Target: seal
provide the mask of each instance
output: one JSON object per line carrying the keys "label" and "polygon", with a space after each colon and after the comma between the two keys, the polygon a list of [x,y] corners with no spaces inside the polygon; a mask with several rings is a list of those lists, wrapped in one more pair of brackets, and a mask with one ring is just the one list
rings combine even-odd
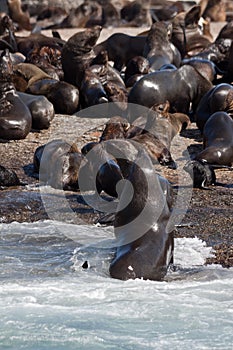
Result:
{"label": "seal", "polygon": [[[173,258],[174,243],[173,230],[168,230],[167,226],[171,211],[172,200],[171,187],[167,180],[159,176],[155,172],[152,164],[146,152],[137,144],[131,144],[131,148],[136,149],[136,156],[134,164],[129,163],[129,174],[126,182],[120,195],[119,205],[115,216],[114,225],[114,230],[116,238],[116,252],[109,269],[110,276],[117,279],[125,280],[139,278],[162,281]],[[127,140],[114,140],[121,143],[121,148],[129,148],[123,143],[132,143]],[[132,199],[129,203],[129,195],[133,187]]]}
{"label": "seal", "polygon": [[202,132],[205,125],[207,121],[214,112],[220,111],[224,111],[228,113],[233,118],[233,86],[226,83],[222,83],[215,86],[205,93],[201,99],[196,110],[195,114],[195,118],[196,124],[200,131]]}
{"label": "seal", "polygon": [[20,30],[24,29],[30,31],[31,31],[32,27],[32,26],[30,23],[30,15],[28,11],[23,11],[22,8],[21,0],[9,0],[7,1],[9,9],[9,14],[13,21],[17,23],[18,25],[18,30]]}
{"label": "seal", "polygon": [[151,1],[145,0],[142,2],[134,1],[127,3],[123,6],[122,7],[120,11],[121,19],[123,23],[127,23],[125,26],[141,27],[146,26],[151,26],[152,22],[151,11]]}
{"label": "seal", "polygon": [[182,65],[187,64],[191,65],[192,66],[202,75],[208,80],[212,82],[216,79],[217,74],[217,70],[215,64],[211,61],[208,59],[201,58],[197,57],[193,56],[195,57],[183,59],[181,63]]}
{"label": "seal", "polygon": [[144,47],[146,40],[146,36],[132,36],[122,33],[115,33],[108,38],[104,41],[96,45],[95,45],[93,49],[96,55],[103,51],[107,51],[108,56],[109,60],[114,62],[114,67],[120,72],[124,66],[133,58],[136,56],[143,56]]}
{"label": "seal", "polygon": [[70,145],[70,144],[60,139],[56,139],[51,141],[44,145],[38,147],[35,151],[33,159],[33,163],[35,176],[39,177],[40,181],[49,185],[54,188],[68,190],[78,190],[78,178],[80,165],[82,160],[82,156],[75,144]]}
{"label": "seal", "polygon": [[213,167],[206,163],[201,160],[194,160],[187,162],[184,167],[185,171],[190,174],[190,175],[193,180],[193,186],[194,188],[207,189],[208,187],[216,184],[216,176]]}
{"label": "seal", "polygon": [[[132,140],[136,141],[140,143],[144,146],[151,158],[152,163],[156,163],[158,160],[161,165],[166,165],[174,170],[177,167],[174,161],[170,152],[171,143],[173,138],[190,124],[190,119],[186,114],[178,113],[169,113],[170,104],[167,100],[165,104],[154,105],[148,113],[146,120],[146,123],[143,119],[136,119],[135,127],[131,127],[128,132],[128,137],[132,134]],[[140,132],[139,128],[140,122],[143,128]]]}
{"label": "seal", "polygon": [[178,49],[181,54],[182,59],[183,58],[188,55],[191,56],[201,51],[210,45],[211,41],[208,36],[204,36],[199,25],[199,21],[201,17],[202,10],[200,4],[192,7],[188,11],[184,11],[177,14],[172,20],[172,32],[171,41]]}
{"label": "seal", "polygon": [[20,185],[20,183],[19,179],[17,175],[14,171],[8,169],[1,165],[0,166],[0,190],[1,188],[1,187],[5,187],[16,186]]}
{"label": "seal", "polygon": [[81,104],[83,108],[91,106],[102,103],[104,103],[108,102],[108,97],[106,92],[99,78],[94,72],[89,69],[86,69],[81,84],[80,88],[81,100]]}
{"label": "seal", "polygon": [[124,118],[120,116],[113,116],[115,117],[111,117],[108,122],[107,122],[100,138],[100,142],[102,141],[106,141],[112,139],[125,139],[127,136],[127,131],[129,130],[130,126],[130,124],[127,119]]}
{"label": "seal", "polygon": [[23,139],[27,136],[31,129],[32,121],[32,117],[29,109],[23,102],[16,93],[16,91],[11,79],[13,68],[8,49],[1,54],[0,59],[0,138],[6,140],[14,140]]}
{"label": "seal", "polygon": [[81,151],[84,156],[86,161],[80,169],[79,179],[82,179],[81,187],[82,191],[93,191],[97,194],[99,194],[103,191],[110,196],[114,197],[118,197],[117,189],[116,187],[118,182],[124,178],[122,171],[115,157],[110,154],[106,149],[104,142],[91,142],[83,146]]}
{"label": "seal", "polygon": [[69,83],[74,85],[80,88],[81,83],[84,75],[85,70],[87,69],[96,55],[93,49],[99,37],[102,28],[100,26],[96,26],[92,28],[87,28],[86,30],[79,32],[70,37],[65,44],[62,49],[61,56],[62,68],[64,72],[64,80]]}
{"label": "seal", "polygon": [[[205,93],[213,87],[212,83],[201,75],[196,69],[189,65],[185,65],[176,70],[163,70],[154,72],[146,75],[133,85],[129,93],[128,102],[145,106],[149,108],[156,104],[164,103],[169,100],[170,106],[170,112],[178,112],[186,114],[189,114],[190,110],[190,103],[192,103],[192,109],[195,111],[200,100]],[[130,122],[131,122],[138,116],[136,115],[130,117]]]}
{"label": "seal", "polygon": [[136,81],[140,79],[143,75],[148,74],[150,71],[150,66],[149,62],[145,57],[141,56],[136,56],[130,60],[127,64],[126,66],[124,79],[126,87],[132,87]]}
{"label": "seal", "polygon": [[157,104],[152,107],[148,114],[147,121],[145,125],[145,130],[158,137],[169,150],[170,150],[171,143],[174,137],[182,131],[186,129],[190,124],[190,119],[187,114],[179,113],[169,113],[170,105],[169,101],[164,102],[166,103],[161,104]]}
{"label": "seal", "polygon": [[227,166],[231,167],[233,164],[233,120],[226,112],[220,111],[213,113],[206,123],[203,130],[203,144],[204,150],[199,153],[195,158],[195,160],[200,160],[207,163],[211,165],[220,166]]}
{"label": "seal", "polygon": [[29,109],[31,113],[32,119],[32,129],[42,130],[43,129],[48,129],[55,115],[54,107],[53,105],[45,96],[41,95],[34,95],[21,92],[17,92],[17,94],[23,102]]}
{"label": "seal", "polygon": [[168,25],[164,22],[156,22],[152,24],[152,25],[148,33],[145,44],[143,54],[148,60],[152,71],[160,69],[163,65],[173,64],[177,67],[179,67],[181,62],[181,55],[178,49],[171,43],[170,39],[172,28],[171,24]]}
{"label": "seal", "polygon": [[53,105],[56,113],[61,114],[72,114],[76,112],[78,108],[79,102],[79,91],[77,87],[64,81],[60,81],[56,79],[51,78],[48,74],[35,65],[30,63],[19,63],[14,68],[14,72],[15,76],[14,79],[16,87],[22,88],[22,81],[17,79],[19,77],[24,79],[26,83],[26,86],[23,92],[27,92],[36,95],[44,95]]}

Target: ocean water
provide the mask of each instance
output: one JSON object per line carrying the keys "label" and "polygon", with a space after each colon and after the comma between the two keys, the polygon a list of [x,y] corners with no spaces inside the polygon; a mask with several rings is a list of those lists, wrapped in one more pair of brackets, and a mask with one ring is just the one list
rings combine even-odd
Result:
{"label": "ocean water", "polygon": [[[175,269],[169,270],[165,282],[137,280],[121,281],[109,278],[108,267],[113,255],[112,241],[113,235],[112,228],[66,224],[50,220],[33,223],[22,223],[0,224],[0,349],[29,350],[71,349],[80,350],[116,349],[133,350],[156,349],[177,349],[181,350],[194,349],[213,349],[232,350],[233,338],[233,269],[225,269],[218,265],[204,265],[205,259],[213,253],[199,238],[175,239]],[[87,268],[82,267],[84,262]]]}

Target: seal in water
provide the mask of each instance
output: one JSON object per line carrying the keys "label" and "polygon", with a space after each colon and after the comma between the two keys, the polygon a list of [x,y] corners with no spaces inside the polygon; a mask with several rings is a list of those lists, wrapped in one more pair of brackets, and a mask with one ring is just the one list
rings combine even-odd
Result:
{"label": "seal in water", "polygon": [[[114,140],[114,143],[120,143],[120,148],[130,148],[125,143],[130,144],[131,151],[136,155],[135,162],[129,162],[129,175],[125,184],[120,194],[120,198],[114,222],[114,229],[117,248],[115,256],[110,265],[110,275],[114,278],[123,280],[139,278],[155,280],[162,280],[166,274],[168,267],[172,261],[174,245],[173,229],[169,230],[167,226],[171,212],[172,199],[171,188],[169,182],[155,173],[154,169],[149,157],[143,148],[136,143],[128,140]],[[132,193],[131,201],[129,201],[129,195]]]}

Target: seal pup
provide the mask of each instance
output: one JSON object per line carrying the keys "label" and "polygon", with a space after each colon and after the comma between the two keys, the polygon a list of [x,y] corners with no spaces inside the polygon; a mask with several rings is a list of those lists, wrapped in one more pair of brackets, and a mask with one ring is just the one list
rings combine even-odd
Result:
{"label": "seal pup", "polygon": [[[146,152],[136,144],[132,143],[131,147],[136,148],[136,156],[134,164],[129,164],[129,175],[121,193],[119,203],[115,217],[114,224],[114,230],[116,238],[116,253],[110,265],[109,271],[111,277],[123,280],[139,278],[162,281],[167,272],[167,270],[172,261],[173,257],[174,244],[173,231],[166,229],[171,212],[172,200],[171,189],[167,180],[158,176],[155,172],[152,164]],[[125,148],[124,143],[129,143],[130,141],[117,140],[122,143],[121,147]],[[129,194],[133,191],[131,200],[129,202]]]}
{"label": "seal pup", "polygon": [[146,57],[140,56],[135,56],[127,63],[125,71],[124,79],[126,87],[132,87],[136,81],[140,79],[143,75],[148,74],[150,71],[150,66],[149,62]]}

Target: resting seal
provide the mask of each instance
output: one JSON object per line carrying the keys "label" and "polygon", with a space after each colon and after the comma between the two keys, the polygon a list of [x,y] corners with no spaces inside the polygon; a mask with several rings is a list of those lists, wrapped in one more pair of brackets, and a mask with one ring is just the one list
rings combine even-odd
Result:
{"label": "resting seal", "polygon": [[214,87],[204,94],[200,101],[195,114],[195,118],[197,126],[202,132],[204,127],[204,126],[207,121],[212,114],[218,111],[224,111],[233,117],[233,86],[226,83],[222,83]]}
{"label": "resting seal", "polygon": [[221,111],[219,112],[215,112],[207,121],[203,130],[203,142],[204,150],[199,153],[195,158],[195,160],[200,160],[212,165],[221,166],[233,166],[233,119],[225,112]]}
{"label": "resting seal", "polygon": [[[156,104],[164,103],[169,100],[170,106],[170,112],[178,112],[188,114],[190,110],[190,104],[192,101],[192,109],[195,110],[203,94],[212,88],[212,83],[205,78],[194,68],[188,65],[185,65],[176,70],[167,70],[157,71],[146,75],[136,82],[129,93],[128,100],[129,102],[145,106],[149,108]],[[137,116],[133,116],[134,120]],[[132,116],[130,116],[131,120],[132,122]]]}
{"label": "resting seal", "polygon": [[[129,165],[129,175],[126,183],[120,195],[120,199],[114,222],[114,228],[117,247],[115,256],[110,265],[110,273],[111,277],[123,280],[139,278],[155,280],[162,280],[166,274],[168,266],[172,262],[174,245],[173,231],[168,232],[166,227],[170,216],[172,198],[168,181],[158,176],[155,172],[148,156],[144,150],[136,144],[132,143],[130,147],[137,150],[130,153],[136,153],[135,163]],[[124,143],[129,143],[129,141],[117,140],[122,144],[121,147],[125,148]],[[129,193],[133,187],[132,199],[129,204]]]}
{"label": "resting seal", "polygon": [[103,51],[107,51],[108,56],[109,60],[114,62],[114,66],[119,72],[127,64],[129,60],[136,56],[143,56],[143,52],[146,39],[146,36],[132,36],[122,33],[115,33],[108,38],[104,41],[96,45],[93,49],[96,55]]}
{"label": "resting seal", "polygon": [[55,113],[53,105],[45,96],[41,95],[33,95],[21,92],[17,92],[17,94],[24,103],[29,109],[31,113],[32,119],[32,128],[37,130],[48,129],[55,115]]}
{"label": "resting seal", "polygon": [[39,175],[39,179],[52,187],[60,189],[69,190],[78,190],[78,177],[80,165],[82,160],[82,156],[75,144],[71,145],[63,140],[57,139],[59,140],[54,140],[44,145],[38,147],[35,151],[33,161],[34,169],[34,173]]}
{"label": "resting seal", "polygon": [[18,76],[24,79],[26,84],[24,89],[19,87],[19,91],[26,92],[36,95],[44,95],[53,105],[56,113],[65,114],[72,114],[76,112],[78,108],[79,100],[79,91],[77,87],[64,81],[60,81],[52,78],[46,73],[41,69],[35,65],[30,63],[20,63],[14,67],[15,79],[16,87],[17,89],[17,78]]}
{"label": "resting seal", "polygon": [[193,180],[193,187],[196,188],[201,188],[205,189],[209,186],[217,184],[216,183],[216,178],[214,170],[209,164],[200,160],[194,160],[187,162],[184,167],[184,170],[188,173],[189,173]]}
{"label": "resting seal", "polygon": [[0,138],[6,140],[14,140],[23,139],[27,136],[31,129],[32,121],[32,117],[29,109],[23,102],[16,93],[14,85],[12,84],[11,77],[13,67],[10,58],[8,51],[4,51],[0,57]]}

